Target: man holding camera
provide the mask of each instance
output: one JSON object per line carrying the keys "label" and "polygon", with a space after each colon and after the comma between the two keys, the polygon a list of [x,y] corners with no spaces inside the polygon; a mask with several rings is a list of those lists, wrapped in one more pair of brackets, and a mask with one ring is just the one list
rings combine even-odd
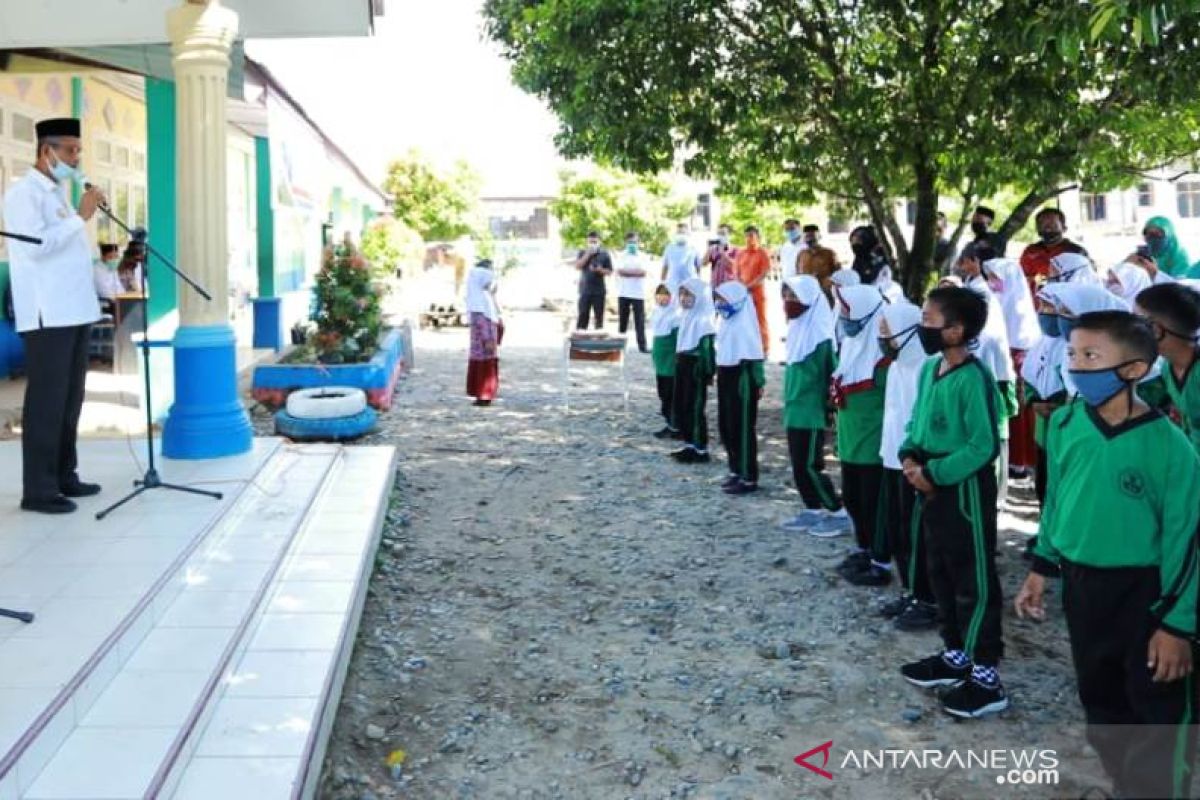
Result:
{"label": "man holding camera", "polygon": [[587,248],[579,252],[575,266],[580,273],[577,330],[587,330],[589,317],[594,317],[596,330],[603,329],[603,320],[606,297],[606,277],[613,273],[613,263],[609,252],[602,248],[599,234],[593,230],[587,236]]}
{"label": "man holding camera", "polygon": [[79,119],[61,118],[38,122],[35,167],[11,186],[4,198],[4,219],[9,231],[39,239],[39,244],[9,241],[10,271],[16,327],[22,337],[26,354],[27,383],[23,411],[23,510],[60,515],[77,509],[72,499],[100,493],[100,486],[82,482],[77,475],[76,436],[83,401],[88,359],[88,337],[91,324],[101,316],[92,271],[91,246],[84,226],[106,201],[101,191],[90,187],[83,195],[77,210],[69,206],[66,189],[71,179],[80,177],[81,131]]}

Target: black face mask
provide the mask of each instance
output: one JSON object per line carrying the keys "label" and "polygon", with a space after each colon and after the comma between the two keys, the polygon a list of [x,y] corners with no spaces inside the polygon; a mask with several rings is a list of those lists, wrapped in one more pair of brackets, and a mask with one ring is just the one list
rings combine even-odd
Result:
{"label": "black face mask", "polygon": [[1062,240],[1063,236],[1063,233],[1059,231],[1047,230],[1039,230],[1038,234],[1040,239],[1044,244],[1051,245],[1055,244]]}
{"label": "black face mask", "polygon": [[983,222],[972,222],[970,226],[972,233],[977,237],[982,237],[988,232],[988,224]]}
{"label": "black face mask", "polygon": [[920,325],[917,330],[918,337],[923,349],[927,355],[935,355],[943,351],[947,346],[942,336],[943,328]]}

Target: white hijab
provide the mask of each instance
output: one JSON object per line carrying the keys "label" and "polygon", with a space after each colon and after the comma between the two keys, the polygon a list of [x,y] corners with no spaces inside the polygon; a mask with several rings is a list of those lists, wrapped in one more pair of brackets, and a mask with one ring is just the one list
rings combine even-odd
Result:
{"label": "white hijab", "polygon": [[[1048,284],[1039,295],[1053,303],[1060,311],[1067,311],[1076,317],[1091,312],[1113,310],[1128,311],[1132,308],[1129,303],[1105,289],[1100,284],[1086,283]],[[1063,352],[1059,360],[1059,371],[1062,384],[1069,394],[1078,394],[1069,372],[1069,365],[1066,353],[1067,340],[1063,340]],[[1157,371],[1153,369],[1141,380],[1143,382],[1157,376]]]}
{"label": "white hijab", "polygon": [[1061,253],[1051,259],[1051,263],[1058,271],[1058,282],[1099,285],[1101,281],[1089,258],[1078,253]]}
{"label": "white hijab", "polygon": [[1153,284],[1148,273],[1143,269],[1134,264],[1122,263],[1110,269],[1109,278],[1105,285],[1107,289],[1115,295],[1122,298],[1132,305],[1140,292]]}
{"label": "white hijab", "polygon": [[988,304],[987,319],[983,330],[978,337],[978,347],[975,353],[976,357],[989,368],[997,381],[1012,381],[1014,373],[1008,340],[1006,320],[1000,300],[992,292],[986,280],[981,275],[966,281],[966,287],[983,297]]}
{"label": "white hijab", "polygon": [[921,322],[921,309],[906,300],[884,306],[882,313],[896,344],[904,342],[888,369],[885,393],[885,405],[880,454],[886,469],[900,469],[898,451],[905,438],[905,434],[917,397],[921,371],[928,358],[921,345],[915,327]]}
{"label": "white hijab", "polygon": [[797,275],[785,279],[784,283],[807,309],[804,313],[789,322],[786,347],[787,353],[786,360],[789,365],[803,361],[822,343],[834,339],[834,316],[817,279],[809,275]]}
{"label": "white hijab", "polygon": [[904,300],[903,290],[893,279],[890,266],[886,265],[881,269],[874,282],[874,284],[887,299],[892,303],[897,303]]}
{"label": "white hijab", "polygon": [[835,286],[834,293],[842,317],[852,320],[864,320],[863,329],[855,336],[842,337],[838,366],[833,373],[833,378],[840,386],[847,387],[873,379],[876,364],[883,358],[878,346],[879,324],[886,301],[877,287],[870,285]]}
{"label": "white hijab", "polygon": [[847,287],[861,284],[861,278],[859,274],[849,267],[841,267],[832,273],[830,277],[831,283],[835,286]]}
{"label": "white hijab", "polygon": [[693,277],[681,283],[678,289],[685,289],[696,298],[692,307],[681,311],[676,351],[682,353],[694,350],[704,336],[715,334],[714,313],[711,293],[707,284],[699,278]]}
{"label": "white hijab", "polygon": [[466,308],[469,313],[482,313],[493,322],[500,322],[500,312],[494,296],[496,285],[496,277],[494,272],[490,269],[477,266],[470,270],[467,281],[466,298]]}
{"label": "white hijab", "polygon": [[1028,283],[1018,261],[1005,258],[998,258],[983,262],[982,269],[993,278],[989,283],[993,293],[999,298],[1003,311],[1010,345],[1013,349],[1026,351],[1033,347],[1042,336]]}
{"label": "white hijab", "polygon": [[894,344],[903,341],[903,345],[895,357],[892,363],[907,368],[916,368],[919,372],[919,367],[924,364],[928,357],[925,353],[916,330],[921,321],[921,308],[904,299],[903,301],[886,305],[881,311],[886,321]]}
{"label": "white hijab", "polygon": [[670,336],[680,325],[680,313],[676,293],[668,284],[664,283],[655,289],[656,297],[659,290],[664,289],[669,293],[670,299],[667,305],[659,306],[656,301],[652,316],[652,335],[657,338]]}
{"label": "white hijab", "polygon": [[761,335],[754,302],[750,297],[744,284],[737,281],[725,281],[713,291],[738,310],[731,316],[722,319],[716,335],[716,361],[719,366],[735,366],[744,361],[760,361],[764,358]]}

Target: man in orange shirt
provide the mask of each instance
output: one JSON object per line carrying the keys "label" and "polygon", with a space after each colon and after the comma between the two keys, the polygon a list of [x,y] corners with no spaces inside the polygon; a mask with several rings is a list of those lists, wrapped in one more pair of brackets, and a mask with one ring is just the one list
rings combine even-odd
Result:
{"label": "man in orange shirt", "polygon": [[745,229],[746,247],[738,252],[734,262],[734,271],[738,281],[746,286],[754,303],[762,337],[764,357],[769,353],[769,335],[767,325],[765,293],[764,283],[771,269],[770,257],[765,248],[761,247],[760,233],[757,227],[750,226]]}

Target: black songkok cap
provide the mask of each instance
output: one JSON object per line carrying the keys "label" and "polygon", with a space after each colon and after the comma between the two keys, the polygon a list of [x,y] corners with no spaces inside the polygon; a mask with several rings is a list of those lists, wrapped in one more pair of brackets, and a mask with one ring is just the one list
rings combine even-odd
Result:
{"label": "black songkok cap", "polygon": [[980,205],[975,210],[975,214],[986,217],[994,221],[996,217],[995,211],[988,207]]}
{"label": "black songkok cap", "polygon": [[81,138],[81,123],[79,119],[73,118],[55,118],[39,121],[35,127],[37,139],[42,139],[54,137],[68,137]]}

